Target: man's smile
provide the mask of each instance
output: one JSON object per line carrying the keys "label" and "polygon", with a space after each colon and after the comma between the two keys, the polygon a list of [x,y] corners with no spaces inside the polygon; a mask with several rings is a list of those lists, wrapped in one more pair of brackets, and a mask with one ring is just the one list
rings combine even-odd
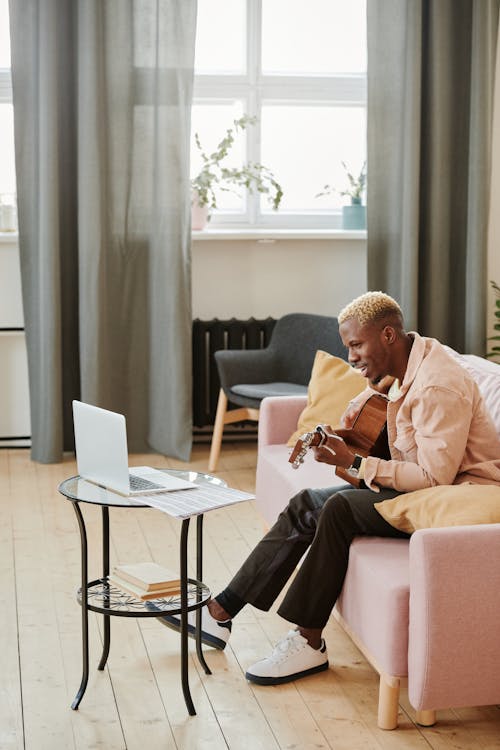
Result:
{"label": "man's smile", "polygon": [[368,364],[364,363],[358,363],[353,365],[354,368],[360,372],[360,373],[363,377],[367,377],[368,368]]}

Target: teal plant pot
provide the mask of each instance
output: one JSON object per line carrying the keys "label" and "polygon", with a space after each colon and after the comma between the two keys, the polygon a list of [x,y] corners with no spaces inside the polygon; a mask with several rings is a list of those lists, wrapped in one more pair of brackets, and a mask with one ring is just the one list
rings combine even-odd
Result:
{"label": "teal plant pot", "polygon": [[342,228],[346,230],[357,230],[366,228],[366,206],[359,204],[354,204],[342,207]]}

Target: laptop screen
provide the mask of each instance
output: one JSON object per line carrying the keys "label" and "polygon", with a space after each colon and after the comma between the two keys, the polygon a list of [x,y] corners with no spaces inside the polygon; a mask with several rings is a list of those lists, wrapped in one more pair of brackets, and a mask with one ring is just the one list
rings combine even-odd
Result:
{"label": "laptop screen", "polygon": [[130,485],[129,481],[128,456],[125,417],[120,414],[74,400],[73,405],[76,456],[78,472],[81,477],[123,494],[128,494]]}

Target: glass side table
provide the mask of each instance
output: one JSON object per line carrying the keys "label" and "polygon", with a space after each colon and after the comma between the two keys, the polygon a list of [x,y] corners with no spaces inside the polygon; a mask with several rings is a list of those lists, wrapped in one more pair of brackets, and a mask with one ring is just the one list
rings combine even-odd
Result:
{"label": "glass side table", "polygon": [[[82,674],[81,683],[71,707],[77,710],[86,689],[89,675],[89,639],[88,612],[93,611],[103,615],[104,642],[98,670],[104,670],[109,655],[111,634],[110,621],[111,616],[133,617],[158,617],[161,613],[180,614],[181,666],[181,683],[186,706],[190,715],[196,714],[190,691],[188,677],[188,639],[187,616],[189,611],[196,610],[196,652],[200,663],[206,674],[212,674],[204,658],[201,643],[201,607],[210,599],[210,591],[202,581],[203,529],[203,514],[196,515],[196,579],[187,578],[187,544],[190,518],[181,520],[180,543],[180,595],[144,601],[122,592],[109,583],[110,563],[109,538],[109,511],[111,507],[132,508],[146,508],[150,507],[131,498],[124,497],[83,480],[78,475],[63,481],[57,489],[72,504],[79,526],[81,546],[81,585],[76,595],[81,606],[82,620]],[[88,549],[86,527],[80,503],[99,505],[102,511],[102,577],[96,580],[88,581]],[[226,487],[225,482],[208,474],[168,469],[169,473],[199,484],[213,484]]]}

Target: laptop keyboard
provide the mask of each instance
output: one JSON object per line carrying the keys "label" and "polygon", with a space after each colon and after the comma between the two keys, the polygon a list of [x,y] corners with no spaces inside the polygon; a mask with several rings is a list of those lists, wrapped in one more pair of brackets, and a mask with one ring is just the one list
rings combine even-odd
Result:
{"label": "laptop keyboard", "polygon": [[146,491],[156,489],[161,489],[163,486],[156,483],[138,476],[136,475],[130,474],[130,491]]}

